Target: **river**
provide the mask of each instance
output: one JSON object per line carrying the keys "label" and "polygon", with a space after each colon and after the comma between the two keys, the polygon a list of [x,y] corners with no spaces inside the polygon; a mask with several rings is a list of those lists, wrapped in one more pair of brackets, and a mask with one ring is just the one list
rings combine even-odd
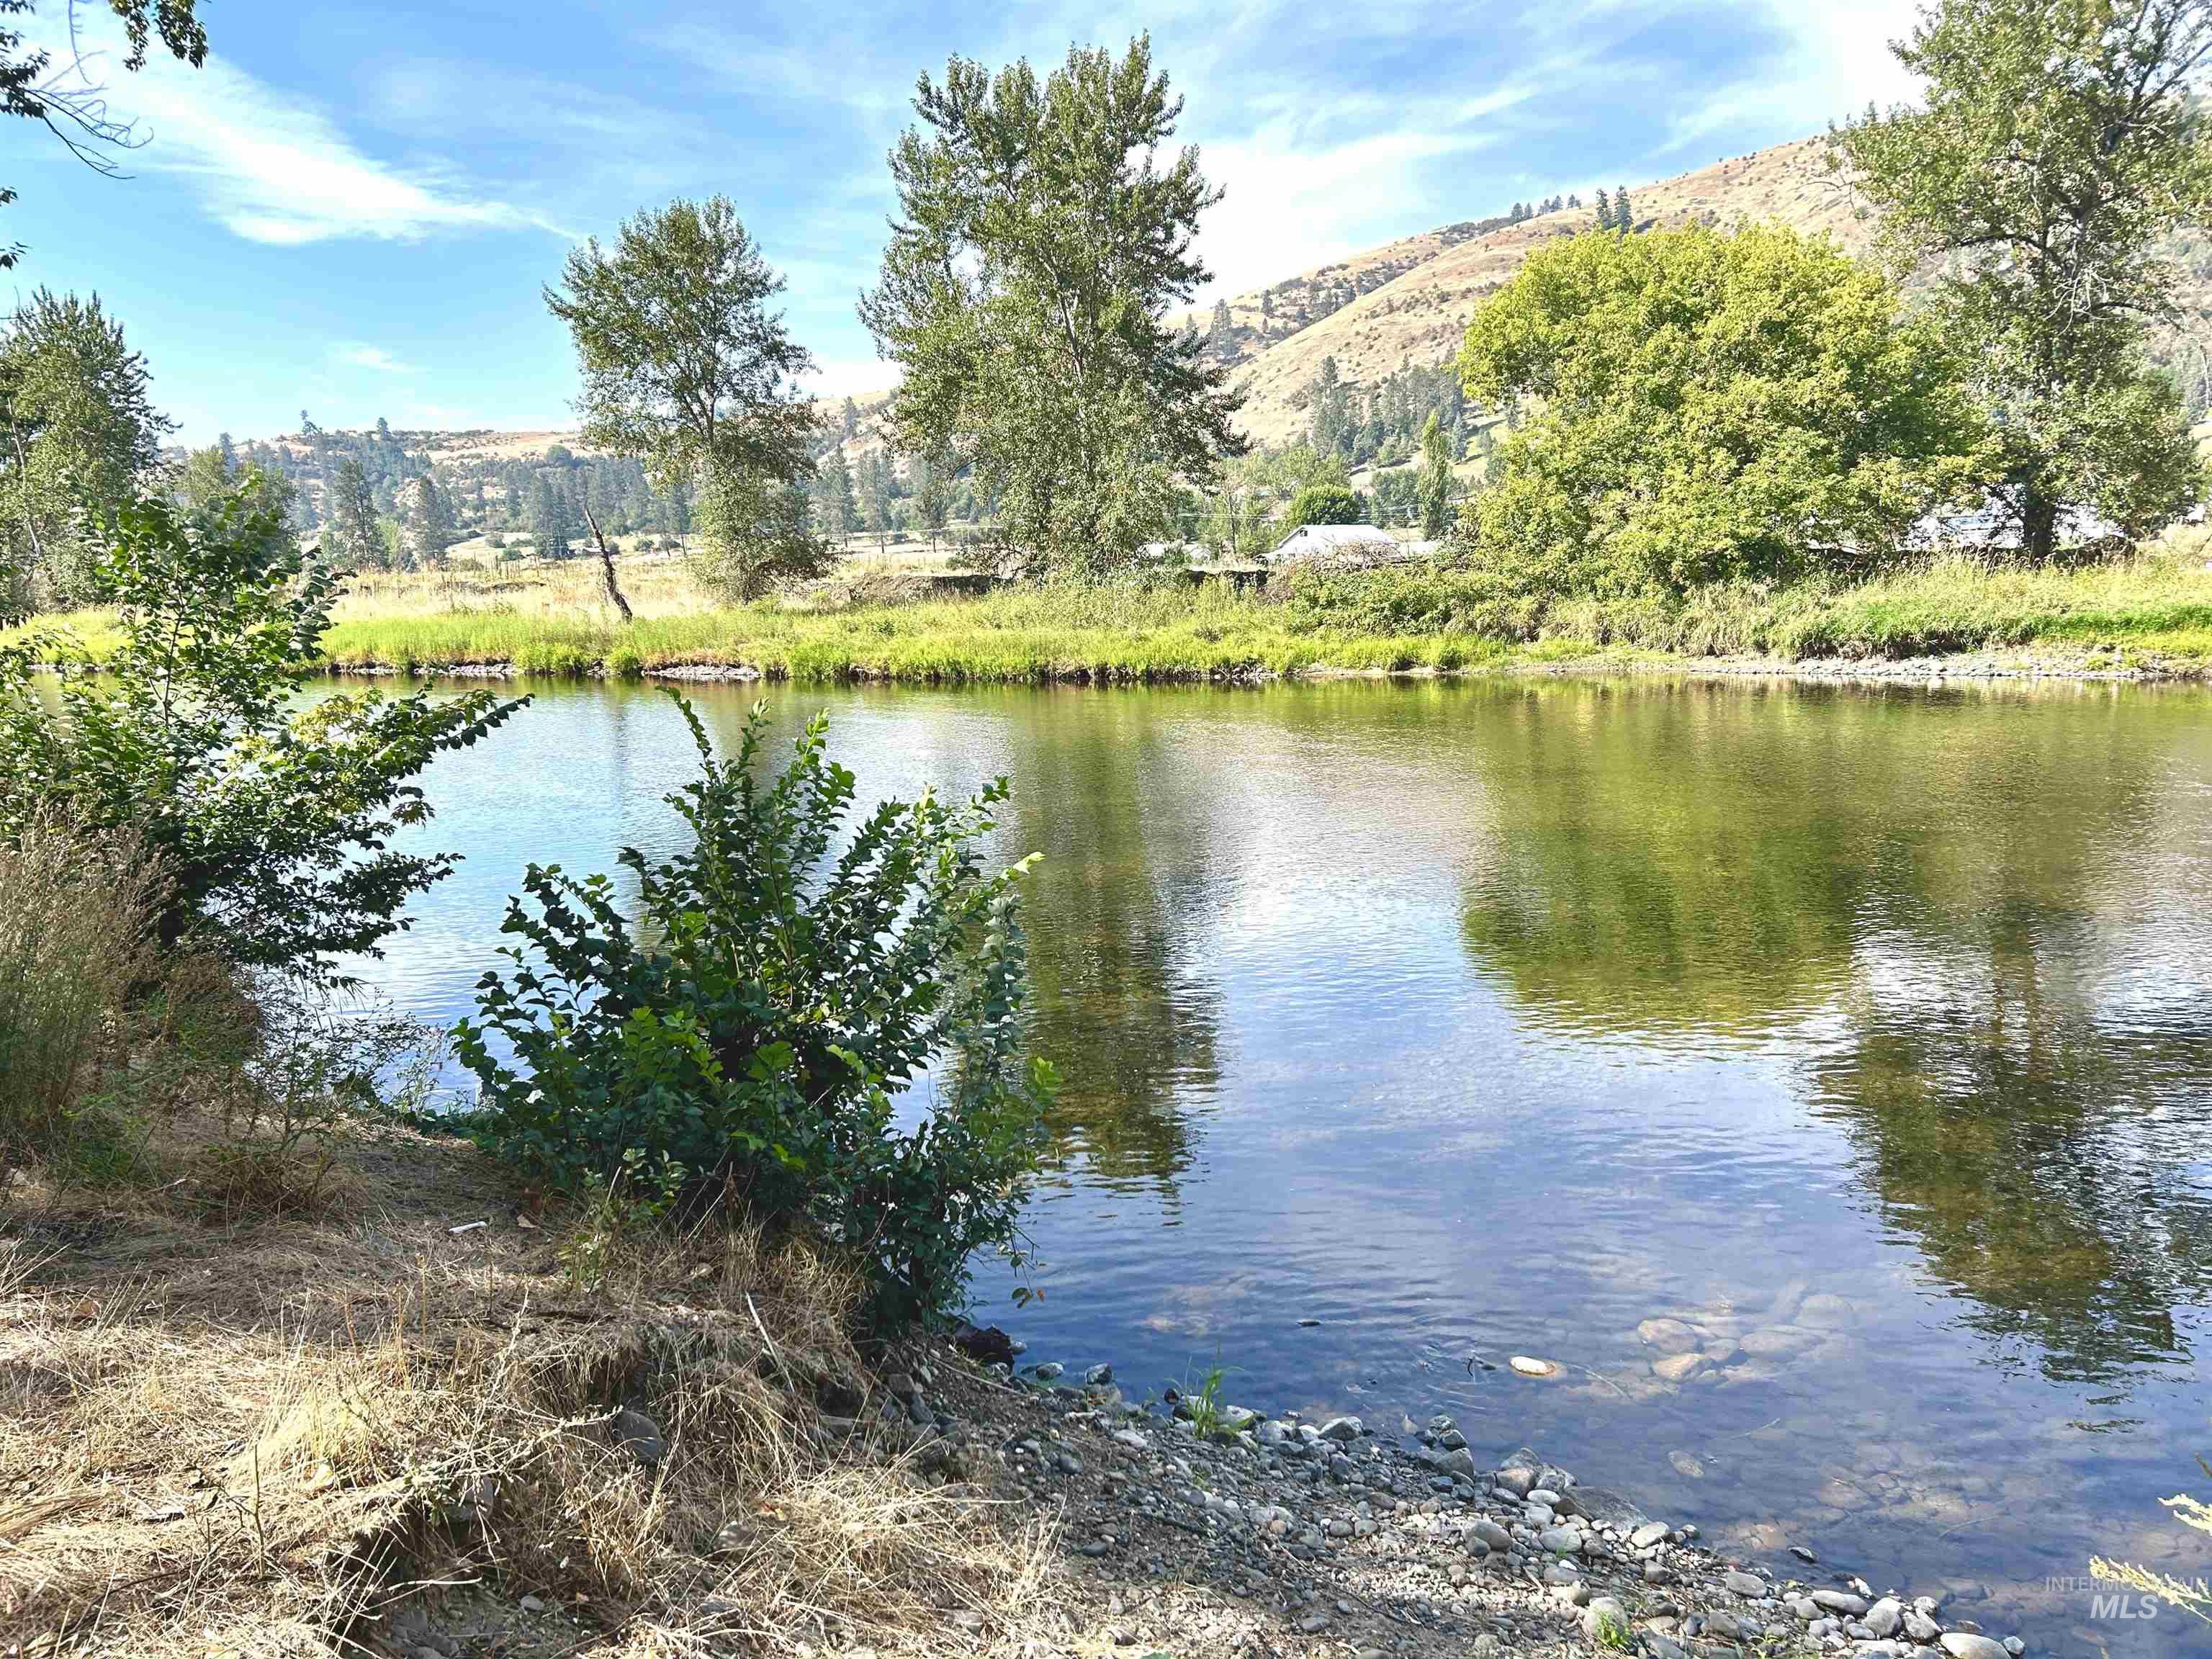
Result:
{"label": "river", "polygon": [[[1735,1552],[1785,1565],[1791,1543],[2062,1652],[2208,1652],[2181,1616],[2100,1618],[2085,1574],[2093,1553],[2198,1576],[2207,1556],[2156,1500],[2212,1486],[2204,1346],[2212,1249],[2212,696],[2197,690],[2096,686],[1851,690],[1648,678],[1131,690],[765,691],[780,732],[827,708],[832,755],[858,772],[864,799],[1012,779],[999,849],[1044,854],[1028,896],[1037,1042],[1064,1073],[1048,1169],[1027,1219],[1042,1299],[1018,1309],[995,1261],[979,1276],[977,1312],[1072,1366],[1109,1358],[1133,1397],[1221,1364],[1230,1399],[1267,1409],[1354,1410],[1380,1429],[1449,1410],[1482,1456],[1527,1444]],[[650,688],[555,686],[484,745],[439,759],[428,782],[438,817],[410,842],[466,854],[368,976],[409,1012],[445,1024],[466,1010],[526,860],[611,871],[617,847],[668,848],[679,825],[660,800],[692,764],[677,710]],[[756,690],[703,686],[690,695],[732,745]],[[1553,1361],[1555,1378],[1515,1376],[1510,1354]]]}

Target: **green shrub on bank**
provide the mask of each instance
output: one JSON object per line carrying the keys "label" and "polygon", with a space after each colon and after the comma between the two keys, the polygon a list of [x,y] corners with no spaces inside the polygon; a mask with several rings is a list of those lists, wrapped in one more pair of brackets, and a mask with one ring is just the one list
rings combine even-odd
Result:
{"label": "green shrub on bank", "polygon": [[337,577],[303,556],[276,508],[252,478],[191,514],[155,496],[122,508],[93,580],[115,613],[115,641],[94,674],[68,672],[54,713],[31,682],[32,655],[81,659],[66,639],[0,653],[0,846],[20,840],[37,815],[59,806],[87,829],[132,829],[158,860],[167,884],[160,933],[168,945],[192,929],[243,966],[326,974],[339,953],[371,951],[401,926],[400,907],[447,872],[452,856],[399,854],[387,845],[394,831],[430,812],[414,778],[438,752],[471,744],[521,706],[477,690],[454,697],[337,696],[297,706],[296,680],[319,663]]}
{"label": "green shrub on bank", "polygon": [[1025,1058],[1026,971],[1015,883],[1024,866],[987,875],[979,850],[1004,781],[963,804],[885,802],[846,835],[855,779],[823,756],[823,721],[811,724],[788,767],[768,783],[756,781],[766,714],[757,707],[735,759],[717,760],[702,724],[679,697],[702,757],[700,777],[670,799],[694,834],[690,850],[658,860],[627,848],[620,859],[638,889],[631,922],[610,878],[531,866],[504,927],[526,942],[479,985],[479,1018],[458,1027],[459,1055],[483,1084],[479,1139],[547,1188],[603,1193],[626,1183],[647,1204],[726,1202],[771,1225],[805,1221],[846,1248],[868,1271],[872,1321],[888,1328],[957,1302],[973,1249],[1010,1242],[1052,1080],[1048,1067]]}

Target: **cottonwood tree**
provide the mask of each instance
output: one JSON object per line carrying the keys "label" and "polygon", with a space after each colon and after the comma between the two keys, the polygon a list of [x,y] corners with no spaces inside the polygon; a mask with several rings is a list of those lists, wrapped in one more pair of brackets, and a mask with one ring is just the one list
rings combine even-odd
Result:
{"label": "cottonwood tree", "polygon": [[1779,226],[1750,227],[1731,236],[1697,224],[1678,231],[1559,239],[1539,247],[1474,316],[1458,360],[1466,397],[1493,408],[1532,400],[1538,412],[1499,447],[1477,512],[1474,558],[1521,592],[1638,593],[1725,580],[1787,580],[1824,570],[1860,572],[1880,563],[1921,514],[1986,483],[1987,449],[1954,352],[1930,319],[1907,318],[1898,292],[1879,270]]}
{"label": "cottonwood tree", "polygon": [[158,464],[161,443],[173,425],[153,409],[145,358],[127,345],[121,325],[106,313],[97,295],[87,300],[40,289],[12,313],[0,346],[0,618],[24,613],[40,603],[82,598],[98,531],[135,492],[138,477]]}
{"label": "cottonwood tree", "polygon": [[1170,149],[1182,109],[1140,36],[1118,60],[1106,49],[1076,49],[1043,80],[1023,60],[992,76],[979,63],[952,58],[941,83],[921,76],[914,103],[919,119],[890,155],[901,207],[877,285],[860,307],[881,353],[904,370],[890,412],[899,447],[910,454],[948,447],[1000,503],[1002,555],[1028,571],[1100,572],[1131,561],[1144,541],[1172,534],[1176,478],[1209,482],[1223,457],[1240,451],[1226,368],[1202,362],[1199,340],[1170,324],[1210,274],[1191,250],[1200,214],[1221,198],[1201,173],[1195,148]]}
{"label": "cottonwood tree", "polygon": [[2203,480],[2178,397],[2147,370],[2142,349],[2148,327],[2174,317],[2176,270],[2158,254],[2159,241],[2181,228],[2212,226],[2212,144],[2191,86],[2212,58],[2212,3],[2196,0],[1942,0],[1893,51],[1926,82],[1926,106],[1870,112],[1833,136],[1835,162],[1881,210],[1884,246],[1900,269],[1935,269],[1935,302],[1946,334],[1966,348],[2004,446],[2003,490],[2031,557],[2051,557],[2064,507],[2087,506],[2133,535],[2169,521],[2201,493]]}
{"label": "cottonwood tree", "polygon": [[699,573],[738,598],[750,598],[776,580],[820,574],[831,556],[801,512],[791,511],[793,489],[811,477],[815,416],[796,382],[814,367],[811,355],[793,339],[770,303],[784,288],[725,197],[698,202],[682,199],[627,220],[610,250],[593,238],[568,256],[562,288],[545,289],[546,304],[572,331],[583,375],[583,441],[644,462],[665,489],[680,479],[690,484],[705,549]]}

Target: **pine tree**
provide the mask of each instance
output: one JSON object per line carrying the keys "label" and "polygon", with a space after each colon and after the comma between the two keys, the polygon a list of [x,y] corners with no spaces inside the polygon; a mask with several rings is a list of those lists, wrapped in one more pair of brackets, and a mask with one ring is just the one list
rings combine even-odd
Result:
{"label": "pine tree", "polygon": [[1232,321],[1226,300],[1218,300],[1213,313],[1208,343],[1216,355],[1224,355],[1231,349]]}
{"label": "pine tree", "polygon": [[429,475],[411,480],[404,492],[405,549],[418,564],[434,567],[443,565],[447,550],[457,539],[450,497]]}
{"label": "pine tree", "polygon": [[1595,218],[1597,228],[1601,230],[1613,230],[1615,225],[1614,214],[1611,199],[1607,191],[1601,187],[1595,196]]}
{"label": "pine tree", "polygon": [[1635,226],[1635,219],[1628,192],[1623,185],[1617,188],[1615,195],[1615,225],[1620,233],[1625,234],[1632,231]]}
{"label": "pine tree", "polygon": [[322,544],[331,563],[340,568],[380,568],[386,562],[373,491],[360,459],[349,453],[339,461],[326,492],[327,520]]}

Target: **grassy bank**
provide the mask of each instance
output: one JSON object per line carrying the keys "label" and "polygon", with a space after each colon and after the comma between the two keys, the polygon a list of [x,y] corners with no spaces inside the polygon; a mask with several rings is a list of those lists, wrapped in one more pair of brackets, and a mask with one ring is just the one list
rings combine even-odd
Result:
{"label": "grassy bank", "polygon": [[[1991,567],[1960,556],[1937,560],[1856,584],[1702,590],[1685,597],[1534,601],[1497,594],[1473,573],[1425,569],[1278,580],[1264,595],[1169,585],[1006,589],[983,597],[900,602],[854,585],[801,600],[719,608],[701,599],[673,566],[625,573],[637,619],[623,624],[599,591],[596,571],[561,564],[483,577],[372,578],[341,605],[325,643],[333,666],[416,672],[501,662],[529,675],[624,674],[680,665],[741,665],[803,682],[863,678],[916,683],[1168,680],[1337,671],[1477,670],[1607,654],[1688,659],[1723,657],[1892,659],[1984,651],[2023,652],[2061,665],[2144,668],[2196,676],[2212,669],[2212,577],[2204,532],[2189,532],[2137,556],[2069,570]],[[67,620],[96,652],[104,640],[103,619],[92,612]]]}

